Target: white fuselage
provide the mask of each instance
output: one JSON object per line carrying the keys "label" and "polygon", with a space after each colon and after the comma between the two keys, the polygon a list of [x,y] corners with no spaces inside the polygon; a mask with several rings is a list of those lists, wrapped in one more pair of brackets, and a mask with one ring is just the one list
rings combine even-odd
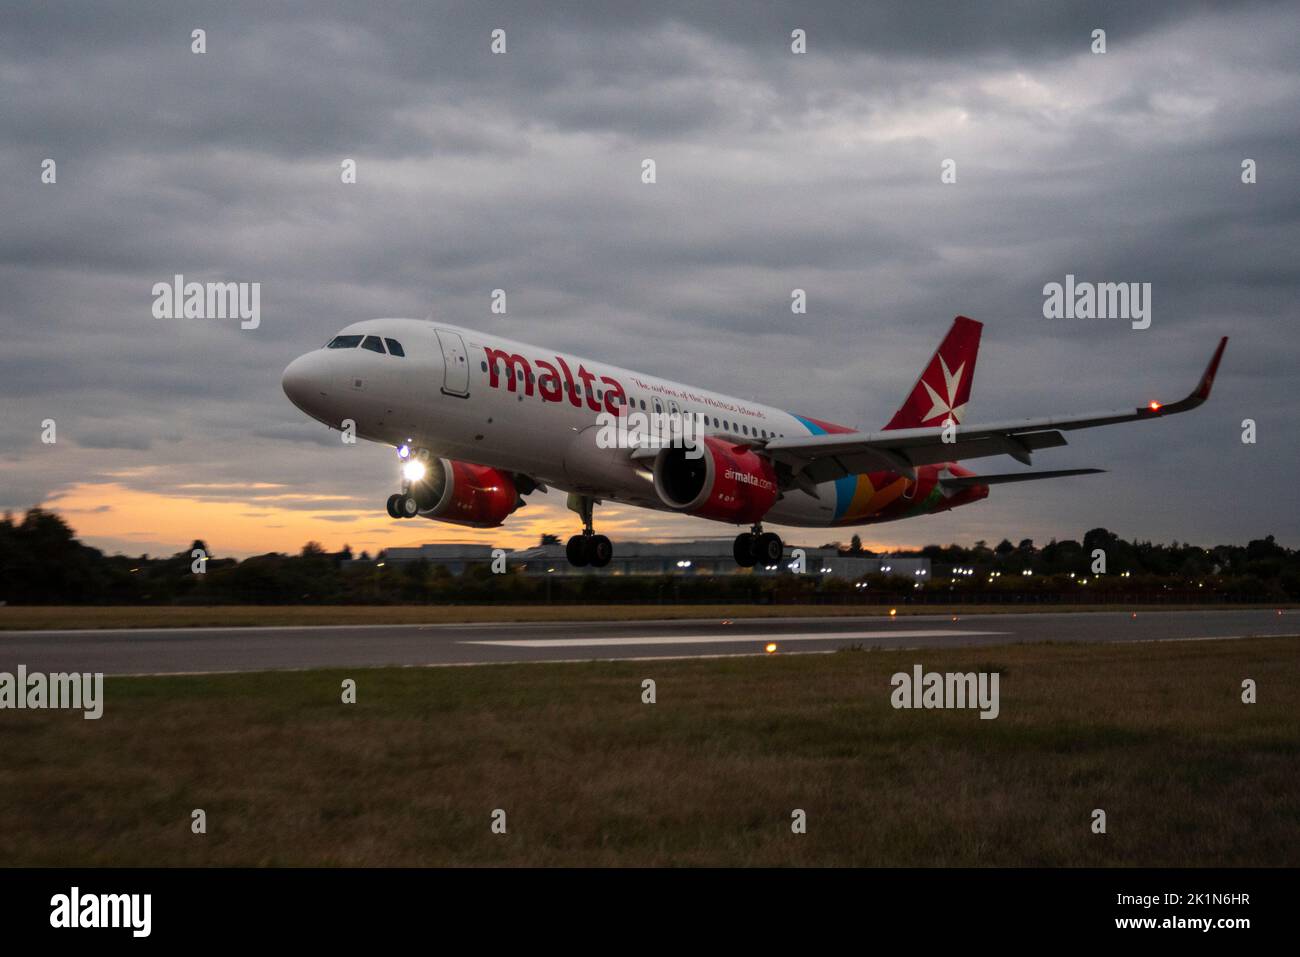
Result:
{"label": "white fuselage", "polygon": [[[284,390],[301,410],[332,427],[342,429],[350,419],[358,436],[388,445],[427,449],[431,454],[518,473],[549,486],[584,495],[666,510],[654,489],[646,464],[633,461],[627,448],[600,448],[598,415],[624,405],[629,410],[704,417],[703,434],[724,436],[739,443],[772,437],[809,435],[821,431],[821,425],[775,408],[586,358],[444,323],[405,319],[373,319],[351,324],[335,337],[374,336],[399,343],[403,356],[356,347],[318,349],[295,360],[284,372]],[[775,523],[803,526],[827,526],[835,523],[836,483],[826,483],[816,498],[800,490],[788,490],[766,516]]]}

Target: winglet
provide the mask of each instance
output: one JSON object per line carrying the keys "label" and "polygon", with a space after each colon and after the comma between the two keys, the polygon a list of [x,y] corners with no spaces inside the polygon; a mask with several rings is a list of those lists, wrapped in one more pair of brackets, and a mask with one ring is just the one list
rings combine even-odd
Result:
{"label": "winglet", "polygon": [[1198,387],[1192,395],[1202,402],[1209,398],[1214,379],[1229,337],[1221,337],[1220,342],[1201,379]]}
{"label": "winglet", "polygon": [[1155,402],[1146,407],[1138,408],[1138,412],[1151,417],[1173,414],[1196,408],[1209,398],[1215,377],[1228,340],[1225,335],[1220,341],[1196,388],[1182,400],[1166,405]]}

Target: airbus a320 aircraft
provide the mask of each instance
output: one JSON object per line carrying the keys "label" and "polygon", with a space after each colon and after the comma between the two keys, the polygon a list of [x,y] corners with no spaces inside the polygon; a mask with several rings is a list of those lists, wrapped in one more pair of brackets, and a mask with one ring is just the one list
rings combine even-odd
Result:
{"label": "airbus a320 aircraft", "polygon": [[[1196,388],[1180,401],[1109,412],[965,425],[982,324],[959,315],[899,410],[880,431],[865,432],[595,361],[451,325],[408,319],[374,319],[351,324],[321,348],[295,359],[283,373],[282,388],[296,407],[327,425],[398,449],[404,479],[387,504],[392,518],[425,518],[478,528],[499,527],[531,494],[552,487],[568,492],[568,507],[579,514],[584,529],[567,542],[567,559],[576,566],[609,564],[614,548],[593,526],[593,507],[605,500],[676,512],[750,528],[735,537],[734,557],[741,566],[780,563],[784,543],[761,523],[808,527],[855,526],[941,512],[986,498],[991,485],[1103,471],[1084,469],[976,475],[956,462],[1003,453],[1029,466],[1033,451],[1066,445],[1064,431],[1155,418],[1194,409],[1207,399],[1228,338],[1222,338]],[[646,425],[655,414],[698,427],[691,442],[654,441],[662,432]],[[624,426],[619,442],[610,442],[611,422]]]}

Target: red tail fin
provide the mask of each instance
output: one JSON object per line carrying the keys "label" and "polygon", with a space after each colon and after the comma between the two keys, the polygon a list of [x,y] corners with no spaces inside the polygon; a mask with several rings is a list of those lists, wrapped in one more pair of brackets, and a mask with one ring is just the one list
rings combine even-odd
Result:
{"label": "red tail fin", "polygon": [[944,339],[932,357],[906,400],[886,426],[887,430],[942,426],[950,416],[959,424],[965,419],[966,406],[969,400],[982,328],[982,324],[963,316],[958,316]]}

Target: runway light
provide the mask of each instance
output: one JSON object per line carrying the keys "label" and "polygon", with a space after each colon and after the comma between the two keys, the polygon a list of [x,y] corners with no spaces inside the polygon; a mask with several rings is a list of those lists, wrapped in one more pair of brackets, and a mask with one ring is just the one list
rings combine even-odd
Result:
{"label": "runway light", "polygon": [[889,612],[889,616],[894,618],[897,614],[897,609],[895,608],[891,608]]}
{"label": "runway light", "polygon": [[426,471],[425,466],[422,462],[415,460],[410,460],[403,465],[402,472],[405,479],[409,482],[415,483],[420,481],[424,476]]}
{"label": "runway light", "polygon": [[774,642],[770,642],[765,645],[764,649],[766,653],[771,654],[777,652],[777,644]]}

